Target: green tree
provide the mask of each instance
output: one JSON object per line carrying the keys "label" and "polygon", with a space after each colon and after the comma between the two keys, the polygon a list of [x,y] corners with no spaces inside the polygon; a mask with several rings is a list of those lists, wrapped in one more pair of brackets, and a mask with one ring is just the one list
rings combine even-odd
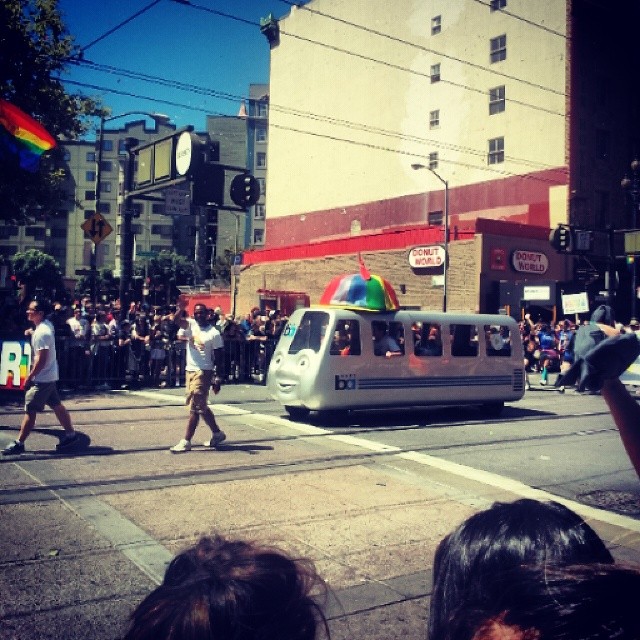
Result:
{"label": "green tree", "polygon": [[161,251],[157,257],[149,259],[147,265],[137,263],[134,270],[134,276],[142,277],[146,274],[154,287],[163,292],[162,302],[172,302],[176,300],[179,292],[178,286],[187,285],[193,281],[195,270],[194,263],[183,256],[178,254],[174,251]]}
{"label": "green tree", "polygon": [[24,252],[18,252],[12,258],[12,268],[19,284],[24,287],[24,297],[27,301],[39,293],[52,301],[56,300],[66,301],[68,297],[62,277],[62,272],[60,266],[51,256],[36,249],[31,249]]}
{"label": "green tree", "polygon": [[[0,98],[7,100],[36,119],[57,139],[76,139],[85,132],[90,124],[89,116],[99,114],[101,107],[95,100],[79,95],[67,93],[60,78],[71,61],[79,59],[79,50],[75,45],[62,20],[58,7],[58,0],[1,0],[0,5]],[[0,181],[0,219],[22,222],[43,214],[53,214],[60,207],[64,174],[61,149],[57,147],[52,152],[44,155],[38,172],[34,174],[22,170],[9,159],[0,159],[0,170],[2,177]]]}

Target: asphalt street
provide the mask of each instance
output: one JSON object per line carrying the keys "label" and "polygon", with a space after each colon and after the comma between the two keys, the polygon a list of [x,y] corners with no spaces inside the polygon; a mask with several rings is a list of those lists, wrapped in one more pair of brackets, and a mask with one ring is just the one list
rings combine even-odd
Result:
{"label": "asphalt street", "polygon": [[[497,500],[512,500],[523,495],[547,499],[555,495],[505,475],[388,442],[385,430],[367,432],[312,423],[293,423],[268,401],[264,386],[225,386],[213,407],[229,440],[216,452],[197,445],[188,454],[172,455],[167,449],[182,436],[186,418],[181,389],[68,397],[66,403],[80,437],[77,447],[60,455],[53,452],[61,432],[51,411],[41,415],[23,456],[0,460],[0,638],[77,638],[110,639],[120,637],[132,608],[161,580],[167,562],[176,553],[210,532],[275,544],[313,560],[331,588],[326,604],[333,638],[424,638],[433,553],[439,540],[465,517]],[[620,561],[640,563],[640,519],[567,500],[599,533]],[[19,404],[0,405],[0,446],[14,438],[22,414]],[[200,426],[194,444],[209,438],[205,426]]]}

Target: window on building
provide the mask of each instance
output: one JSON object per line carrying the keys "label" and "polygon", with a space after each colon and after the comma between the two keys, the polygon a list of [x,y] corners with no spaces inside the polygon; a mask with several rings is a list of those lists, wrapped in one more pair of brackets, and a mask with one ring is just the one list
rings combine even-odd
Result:
{"label": "window on building", "polygon": [[490,10],[492,11],[496,11],[502,9],[504,9],[507,5],[507,0],[491,0],[490,3]]}
{"label": "window on building", "polygon": [[0,239],[5,240],[13,236],[18,235],[18,226],[2,225],[0,228]]}
{"label": "window on building", "polygon": [[429,153],[429,169],[437,169],[438,167],[438,152],[433,152]]}
{"label": "window on building", "polygon": [[165,205],[161,203],[153,203],[152,206],[152,213],[157,214],[164,214],[165,210]]}
{"label": "window on building", "polygon": [[258,101],[257,106],[257,116],[262,118],[266,118],[268,115],[268,103],[265,101]]}
{"label": "window on building", "polygon": [[100,185],[100,192],[103,193],[110,193],[112,190],[112,183],[110,182],[101,182]]}
{"label": "window on building", "polygon": [[25,235],[28,237],[33,237],[34,240],[45,240],[45,227],[25,227]]}
{"label": "window on building", "polygon": [[95,190],[89,190],[85,191],[84,199],[87,200],[95,200]]}
{"label": "window on building", "polygon": [[264,242],[264,230],[262,229],[254,229],[253,232],[253,244],[258,245],[262,245]]}
{"label": "window on building", "polygon": [[266,142],[267,138],[267,128],[264,126],[257,126],[256,129],[256,142],[260,142],[262,143]]}
{"label": "window on building", "polygon": [[608,160],[610,153],[610,134],[608,131],[601,129],[597,129],[595,142],[596,158],[599,160]]}
{"label": "window on building", "polygon": [[[132,223],[131,227],[132,229],[132,233],[135,235],[142,235],[143,233],[143,226],[142,224]],[[119,230],[121,225],[118,225]]]}
{"label": "window on building", "polygon": [[90,151],[86,153],[86,161],[89,162],[95,162],[96,160],[96,154],[94,151]]}
{"label": "window on building", "polygon": [[101,163],[101,171],[104,172],[112,172],[113,168],[113,164],[112,161],[108,160],[103,160]]}
{"label": "window on building", "polygon": [[118,154],[120,155],[124,155],[127,153],[126,144],[126,140],[124,139],[120,139],[118,143]]}
{"label": "window on building", "polygon": [[94,171],[86,171],[85,176],[85,180],[88,182],[95,182],[96,178],[96,172]]}
{"label": "window on building", "polygon": [[163,238],[173,238],[173,225],[167,224],[158,224],[151,226],[151,233],[157,235],[161,236]]}
{"label": "window on building", "polygon": [[441,16],[440,15],[433,17],[431,20],[431,35],[435,35],[441,32]]}
{"label": "window on building", "polygon": [[133,216],[136,217],[140,217],[143,212],[143,205],[140,203],[134,203],[132,209],[133,207]]}
{"label": "window on building", "polygon": [[95,210],[85,210],[84,213],[84,219],[86,220],[93,216],[95,214]]}
{"label": "window on building", "polygon": [[493,164],[500,163],[504,162],[504,137],[497,137],[499,138],[490,139],[489,141],[488,164]]}
{"label": "window on building", "polygon": [[257,178],[258,183],[260,187],[260,195],[264,196],[266,193],[266,180],[263,178]]}
{"label": "window on building", "polygon": [[265,205],[263,204],[256,204],[254,210],[254,218],[257,219],[265,219],[266,211]]}
{"label": "window on building", "polygon": [[442,226],[444,218],[443,211],[439,210],[440,211],[433,211],[428,213],[428,226]]}
{"label": "window on building", "polygon": [[434,129],[439,128],[440,124],[439,110],[435,110],[430,112],[429,119],[429,127],[430,129]]}
{"label": "window on building", "polygon": [[440,63],[433,65],[431,65],[430,74],[431,83],[439,82],[441,78],[440,71],[441,73],[440,67]]}
{"label": "window on building", "polygon": [[112,203],[100,201],[98,209],[99,213],[103,214],[107,214],[111,213],[111,204]]}
{"label": "window on building", "polygon": [[52,238],[61,239],[66,239],[67,235],[67,229],[63,227],[53,227],[51,230],[51,236]]}
{"label": "window on building", "polygon": [[502,85],[489,90],[489,114],[492,115],[505,111],[505,87],[506,86]]}
{"label": "window on building", "polygon": [[257,152],[256,157],[256,166],[259,168],[265,168],[266,166],[266,157],[267,157],[265,152]]}
{"label": "window on building", "polygon": [[103,151],[112,151],[113,149],[113,140],[103,139],[102,143],[102,147]]}
{"label": "window on building", "polygon": [[507,52],[506,47],[506,35],[502,35],[497,37],[490,40],[490,62],[495,63],[506,59]]}
{"label": "window on building", "polygon": [[71,155],[69,150],[65,149],[64,152],[63,156],[63,160],[66,162],[69,162],[71,158]]}

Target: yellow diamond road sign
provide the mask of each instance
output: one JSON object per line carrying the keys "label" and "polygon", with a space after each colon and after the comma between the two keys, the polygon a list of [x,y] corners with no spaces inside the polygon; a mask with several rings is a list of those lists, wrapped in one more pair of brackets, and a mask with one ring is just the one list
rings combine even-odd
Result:
{"label": "yellow diamond road sign", "polygon": [[96,245],[99,243],[113,231],[113,229],[100,213],[94,212],[81,226],[81,228],[88,233],[92,240]]}

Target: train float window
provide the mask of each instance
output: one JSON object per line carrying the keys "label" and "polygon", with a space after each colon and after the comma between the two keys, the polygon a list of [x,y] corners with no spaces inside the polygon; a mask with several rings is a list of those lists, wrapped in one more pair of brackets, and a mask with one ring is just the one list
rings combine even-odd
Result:
{"label": "train float window", "polygon": [[350,355],[361,355],[361,349],[359,325],[359,321],[347,320],[337,320],[330,349],[330,355],[339,355],[343,356]]}
{"label": "train float window", "polygon": [[478,355],[478,331],[476,325],[457,324],[453,324],[450,329],[451,335],[451,354],[455,357],[474,357]]}
{"label": "train float window", "polygon": [[423,323],[414,334],[415,343],[414,344],[414,352],[416,356],[436,357],[442,355],[442,347],[441,326],[437,323]]}
{"label": "train float window", "polygon": [[329,316],[326,312],[314,311],[307,311],[303,316],[296,330],[288,352],[290,354],[295,354],[304,349],[311,349],[317,353],[326,334],[329,321]]}
{"label": "train float window", "polygon": [[508,326],[490,325],[484,325],[485,339],[485,344],[487,356],[509,357],[511,354],[511,335]]}
{"label": "train float window", "polygon": [[404,354],[404,325],[400,322],[389,322],[377,320],[371,323],[372,330],[374,355],[379,356],[391,357]]}

